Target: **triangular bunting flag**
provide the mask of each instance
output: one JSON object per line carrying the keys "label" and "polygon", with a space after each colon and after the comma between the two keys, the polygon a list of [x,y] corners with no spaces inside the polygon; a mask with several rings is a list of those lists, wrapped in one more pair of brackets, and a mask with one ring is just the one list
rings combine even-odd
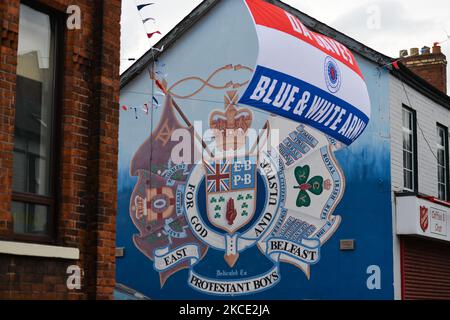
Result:
{"label": "triangular bunting flag", "polygon": [[143,20],[143,23],[147,23],[146,22],[151,20],[155,21],[155,19],[153,18],[147,18]]}
{"label": "triangular bunting flag", "polygon": [[147,104],[144,104],[144,107],[141,109],[146,113],[144,114],[148,115],[149,109]]}
{"label": "triangular bunting flag", "polygon": [[159,31],[154,31],[156,32],[148,33],[147,35],[149,39],[151,38],[156,34],[160,34],[161,36],[161,32]]}
{"label": "triangular bunting flag", "polygon": [[137,8],[139,11],[146,7],[155,4],[153,3],[148,3],[146,4],[138,5]]}

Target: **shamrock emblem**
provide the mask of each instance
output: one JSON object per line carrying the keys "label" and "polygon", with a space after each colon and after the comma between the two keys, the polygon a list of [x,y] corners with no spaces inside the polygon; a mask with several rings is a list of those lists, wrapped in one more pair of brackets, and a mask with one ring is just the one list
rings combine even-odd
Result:
{"label": "shamrock emblem", "polygon": [[242,209],[245,209],[249,207],[247,203],[243,203],[242,205]]}
{"label": "shamrock emblem", "polygon": [[248,213],[245,209],[241,214],[243,217],[246,216],[248,216]]}
{"label": "shamrock emblem", "polygon": [[220,213],[216,213],[214,217],[216,219],[222,218],[221,217]]}
{"label": "shamrock emblem", "polygon": [[219,199],[219,202],[225,202],[225,199],[222,195]]}
{"label": "shamrock emblem", "polygon": [[294,172],[295,177],[297,181],[298,185],[293,188],[296,189],[300,189],[297,199],[296,203],[297,207],[309,207],[311,204],[311,199],[308,193],[309,192],[315,195],[320,195],[323,191],[323,177],[319,176],[315,176],[309,179],[310,171],[310,167],[306,165],[307,166],[301,167],[297,167]]}
{"label": "shamrock emblem", "polygon": [[253,196],[251,194],[247,194],[246,199],[247,200],[253,199]]}
{"label": "shamrock emblem", "polygon": [[240,194],[237,199],[239,201],[244,199],[244,196],[241,194]]}
{"label": "shamrock emblem", "polygon": [[220,211],[221,210],[221,206],[219,205],[217,205],[214,210],[216,211]]}
{"label": "shamrock emblem", "polygon": [[217,199],[214,197],[212,197],[210,201],[210,203],[217,203]]}

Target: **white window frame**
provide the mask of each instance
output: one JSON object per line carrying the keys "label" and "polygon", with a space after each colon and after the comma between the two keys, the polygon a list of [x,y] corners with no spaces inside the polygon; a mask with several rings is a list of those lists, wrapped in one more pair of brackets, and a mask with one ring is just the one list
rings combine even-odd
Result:
{"label": "white window frame", "polygon": [[[403,182],[403,189],[406,191],[414,192],[416,187],[416,183],[415,179],[416,175],[415,169],[416,171],[415,163],[416,159],[415,148],[415,139],[414,116],[414,112],[410,109],[404,106],[402,109],[402,152],[403,162],[402,166]],[[404,134],[409,135],[411,140],[411,150],[405,149],[404,144]],[[411,154],[411,169],[405,167],[404,162],[405,164],[405,152]],[[410,172],[411,176],[411,186],[406,186],[405,171]],[[407,113],[410,118],[408,122],[411,124],[411,129],[409,126],[405,128],[404,121],[404,114]]]}
{"label": "white window frame", "polygon": [[[448,197],[448,173],[449,175],[447,164],[448,160],[448,156],[447,152],[448,148],[448,141],[447,132],[446,128],[438,124],[437,127],[437,165],[437,169],[438,178],[437,176],[438,194],[438,198],[445,201],[449,200]],[[439,163],[439,152],[443,152],[444,156],[444,164]],[[439,169],[441,168],[444,172],[444,181],[440,181]],[[443,199],[439,193],[439,189],[440,185],[444,187],[444,197]],[[444,137],[443,146],[440,142],[440,135],[441,131]]]}

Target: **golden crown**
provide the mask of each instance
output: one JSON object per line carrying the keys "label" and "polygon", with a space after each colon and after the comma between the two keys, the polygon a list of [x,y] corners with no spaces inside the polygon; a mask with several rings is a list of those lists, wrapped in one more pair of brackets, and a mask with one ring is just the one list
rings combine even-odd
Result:
{"label": "golden crown", "polygon": [[253,118],[252,114],[250,110],[245,108],[241,109],[237,109],[236,106],[239,96],[236,91],[229,91],[224,97],[225,112],[215,111],[211,114],[210,119],[210,129],[227,130],[236,130],[241,129],[245,132],[248,130],[252,123]]}

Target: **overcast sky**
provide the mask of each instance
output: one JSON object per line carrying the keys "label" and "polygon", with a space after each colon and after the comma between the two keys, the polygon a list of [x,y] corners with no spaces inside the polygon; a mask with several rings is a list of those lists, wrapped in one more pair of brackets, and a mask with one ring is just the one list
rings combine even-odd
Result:
{"label": "overcast sky", "polygon": [[[398,57],[400,49],[420,48],[426,45],[430,47],[436,42],[444,41],[450,33],[450,0],[444,0],[342,0],[338,1],[328,0],[285,0],[284,2],[378,51],[392,57]],[[121,72],[133,63],[126,60],[130,58],[138,58],[148,50],[152,44],[158,41],[203,0],[123,0],[122,21],[122,31]],[[160,30],[163,36],[155,35],[150,42],[147,38],[145,30],[135,4],[147,3],[151,1],[155,4],[142,10],[143,18],[152,17],[157,21],[148,21],[145,26],[148,32]],[[450,58],[450,40],[442,44],[443,52]],[[223,0],[227,1],[242,1],[240,0]]]}

